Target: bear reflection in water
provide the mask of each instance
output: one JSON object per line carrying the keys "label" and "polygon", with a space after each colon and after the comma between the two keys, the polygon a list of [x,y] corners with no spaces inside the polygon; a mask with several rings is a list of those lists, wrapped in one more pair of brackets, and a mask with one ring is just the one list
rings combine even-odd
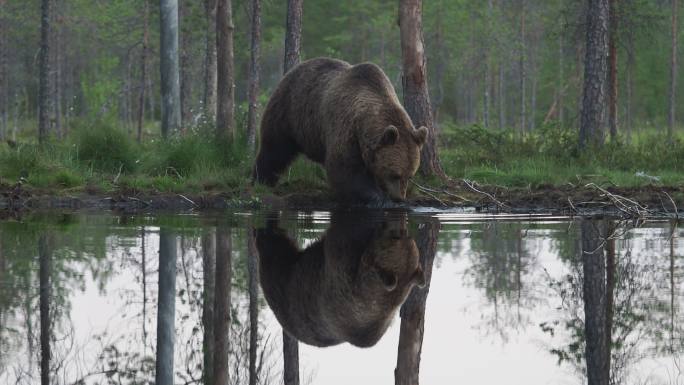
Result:
{"label": "bear reflection in water", "polygon": [[283,328],[293,337],[306,344],[322,347],[348,342],[358,347],[369,347],[375,345],[385,332],[397,311],[415,285],[422,287],[425,283],[425,276],[419,261],[419,251],[407,228],[406,215],[389,217],[382,215],[365,214],[333,213],[331,220],[331,226],[320,239],[305,249],[300,251],[295,242],[278,225],[278,220],[269,220],[266,227],[256,231],[256,241],[259,254],[261,283],[266,300]]}

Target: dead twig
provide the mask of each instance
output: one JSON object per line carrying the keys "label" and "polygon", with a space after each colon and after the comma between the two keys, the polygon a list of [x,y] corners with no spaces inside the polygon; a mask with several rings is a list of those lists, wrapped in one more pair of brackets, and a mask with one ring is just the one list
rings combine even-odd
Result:
{"label": "dead twig", "polygon": [[113,184],[116,185],[120,176],[121,176],[123,165],[123,163],[121,163],[119,168],[118,172],[113,181]]}
{"label": "dead twig", "polygon": [[675,220],[676,219],[678,219],[678,208],[674,200],[673,199],[666,191],[662,190],[660,191],[664,194],[665,194],[670,201],[674,209]]}
{"label": "dead twig", "polygon": [[185,196],[181,194],[178,194],[178,196],[182,198],[186,201],[192,204],[193,206],[198,207],[200,206],[195,203],[195,202]]}
{"label": "dead twig", "polygon": [[443,193],[449,196],[459,199],[463,200],[463,201],[472,203],[473,201],[471,200],[456,194],[450,192],[445,189],[443,189],[442,192]]}
{"label": "dead twig", "polygon": [[444,201],[443,201],[436,196],[430,191],[435,191],[422,186],[417,183],[413,181],[411,181],[413,184],[417,186],[419,190],[420,190],[424,193],[437,201],[443,206],[447,206]]}
{"label": "dead twig", "polygon": [[482,191],[478,189],[474,186],[475,182],[471,182],[465,179],[462,179],[462,180],[466,186],[472,190],[477,193],[485,196],[495,203],[495,204],[501,208],[508,208],[508,206],[498,200],[492,195],[486,192]]}
{"label": "dead twig", "polygon": [[142,203],[145,207],[152,205],[150,203],[143,200],[139,199],[135,197],[127,197],[128,199]]}
{"label": "dead twig", "polygon": [[169,171],[171,171],[175,174],[177,178],[182,180],[183,178],[183,176],[179,173],[177,169],[171,166],[167,166],[165,172],[167,176],[169,175]]}
{"label": "dead twig", "polygon": [[608,197],[615,207],[624,213],[629,216],[643,217],[652,214],[650,210],[636,201],[617,194],[613,194],[599,186],[594,183],[590,183],[584,186],[587,187],[592,187],[597,190],[601,192],[604,196]]}
{"label": "dead twig", "polygon": [[412,184],[413,184],[421,191],[426,193],[430,193],[445,194],[445,195],[459,199],[465,202],[472,202],[472,200],[470,200],[457,194],[449,192],[446,189],[438,190],[423,186],[412,180],[410,180]]}

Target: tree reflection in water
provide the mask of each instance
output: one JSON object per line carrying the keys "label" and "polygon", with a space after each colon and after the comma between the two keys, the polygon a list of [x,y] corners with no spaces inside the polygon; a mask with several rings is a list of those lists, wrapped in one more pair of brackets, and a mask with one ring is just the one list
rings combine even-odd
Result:
{"label": "tree reflection in water", "polygon": [[440,226],[438,221],[434,220],[420,225],[417,239],[417,243],[420,255],[420,263],[425,273],[425,287],[414,287],[401,308],[400,313],[401,319],[397,363],[394,374],[395,378],[395,384],[419,385],[420,359],[421,355],[425,323],[425,314],[427,298],[429,290],[434,260],[437,249],[437,243]]}
{"label": "tree reflection in water", "polygon": [[49,242],[49,234],[42,234],[39,238],[38,244],[39,262],[39,297],[40,319],[40,339],[41,355],[40,364],[41,372],[40,379],[41,385],[50,385],[51,341],[51,320],[50,316],[51,300],[51,267],[52,251]]}
{"label": "tree reflection in water", "polygon": [[[632,224],[601,220],[584,219],[578,222],[578,239],[574,256],[571,247],[565,247],[561,258],[569,264],[571,273],[557,281],[551,279],[550,284],[562,301],[562,318],[540,324],[541,328],[555,338],[567,338],[568,342],[555,346],[551,350],[561,364],[570,363],[589,384],[620,384],[638,381],[650,382],[648,373],[638,373],[633,370],[644,359],[670,355],[676,369],[679,356],[682,352],[682,322],[675,316],[677,305],[675,298],[677,276],[674,249],[676,233],[674,228],[664,236],[653,237],[653,229],[632,228]],[[633,242],[640,242],[639,247],[633,247]],[[643,233],[649,233],[650,237],[644,237]]]}
{"label": "tree reflection in water", "polygon": [[[431,326],[431,315],[450,311],[426,306],[426,298],[435,270],[448,263],[434,252],[439,234],[441,245],[450,244],[450,227],[440,234],[440,223],[415,216],[407,226],[407,217],[394,213],[385,218],[334,215],[327,231],[314,240],[328,220],[316,222],[307,213],[305,221],[275,223],[270,234],[276,256],[291,253],[325,264],[262,265],[274,258],[256,255],[257,240],[249,227],[225,218],[202,218],[200,224],[173,216],[173,221],[125,217],[60,217],[22,222],[0,222],[0,352],[0,382],[23,384],[49,383],[54,384],[91,383],[134,384],[171,381],[182,384],[216,384],[221,377],[229,384],[268,384],[285,382],[280,329],[273,329],[272,315],[258,289],[265,279],[298,268],[340,272],[336,285],[345,282],[358,289],[341,295],[339,302],[329,302],[324,319],[329,321],[320,336],[372,346],[384,334],[386,318],[399,313],[397,359],[394,369],[396,383],[419,383],[423,335]],[[676,224],[658,223],[635,228],[625,223],[589,219],[554,223],[498,222],[460,224],[466,235],[455,245],[459,260],[449,266],[458,281],[449,284],[475,294],[483,318],[474,317],[474,327],[487,331],[482,339],[509,342],[504,337],[514,331],[524,331],[509,346],[527,338],[530,324],[546,332],[544,343],[564,368],[571,367],[583,381],[593,384],[674,383],[681,379],[676,372],[683,349],[681,303],[682,266]],[[655,379],[639,372],[644,362],[668,363],[672,377]],[[307,382],[310,362],[306,349],[301,361],[289,360],[287,364]],[[111,319],[88,328],[83,316]],[[384,298],[390,306],[371,307],[371,299]],[[387,258],[376,250],[390,250],[403,258]],[[226,354],[216,362],[219,346],[228,347]],[[292,232],[303,241],[296,246]],[[285,330],[297,331],[284,321]],[[354,328],[363,320],[368,327]],[[269,278],[266,287],[279,281]],[[314,284],[300,279],[297,284]],[[308,290],[318,295],[325,290]],[[549,265],[555,272],[544,273]]]}
{"label": "tree reflection in water", "polygon": [[534,243],[529,240],[528,233],[530,228],[534,229],[534,225],[520,222],[489,221],[481,224],[473,224],[469,239],[471,251],[467,256],[469,263],[464,272],[464,281],[483,292],[486,303],[480,306],[483,322],[480,327],[486,335],[495,334],[504,342],[508,341],[509,333],[521,331],[530,323],[528,315],[541,301],[536,279],[540,268]]}

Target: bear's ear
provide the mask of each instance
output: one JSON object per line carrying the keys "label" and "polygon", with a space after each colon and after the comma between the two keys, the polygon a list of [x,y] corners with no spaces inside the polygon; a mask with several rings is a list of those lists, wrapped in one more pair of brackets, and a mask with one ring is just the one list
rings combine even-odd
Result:
{"label": "bear's ear", "polygon": [[417,129],[412,130],[412,135],[415,141],[418,145],[423,145],[426,141],[428,133],[428,129],[424,126],[422,126]]}
{"label": "bear's ear", "polygon": [[398,129],[393,125],[388,125],[384,130],[378,144],[378,147],[391,145],[395,144],[398,137]]}

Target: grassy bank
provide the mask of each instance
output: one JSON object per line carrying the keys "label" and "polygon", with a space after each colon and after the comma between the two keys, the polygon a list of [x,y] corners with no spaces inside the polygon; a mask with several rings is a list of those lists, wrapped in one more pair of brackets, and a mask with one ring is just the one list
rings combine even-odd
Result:
{"label": "grassy bank", "polygon": [[577,147],[577,131],[548,126],[527,134],[522,139],[519,134],[508,131],[498,131],[486,130],[475,126],[466,128],[447,127],[442,136],[441,160],[448,175],[477,181],[484,184],[494,184],[507,187],[520,187],[559,186],[569,184],[580,185],[592,182],[604,185],[614,185],[622,187],[634,187],[647,185],[670,186],[684,186],[684,143],[679,136],[670,143],[664,132],[652,130],[633,133],[629,138],[622,137],[615,141],[607,142],[601,149],[590,149],[580,154]]}
{"label": "grassy bank", "polygon": [[[60,142],[54,141],[42,147],[28,140],[21,140],[14,146],[0,143],[0,184],[10,186],[20,181],[28,188],[57,195],[78,192],[104,192],[121,191],[185,193],[224,192],[235,194],[248,192],[258,194],[267,192],[266,187],[258,186],[250,191],[249,175],[253,157],[241,137],[232,145],[217,143],[209,127],[198,127],[185,136],[165,142],[156,137],[138,145],[125,131],[103,123],[74,129],[67,140]],[[477,127],[460,128],[444,124],[440,140],[441,158],[445,171],[453,178],[464,178],[491,185],[531,188],[595,183],[606,186],[634,187],[647,185],[668,186],[684,186],[684,144],[680,138],[669,144],[664,134],[653,131],[634,134],[630,141],[622,140],[607,144],[599,150],[592,150],[580,155],[576,149],[576,132],[550,127],[542,128],[522,138],[513,132],[485,130]],[[321,167],[299,158],[273,193],[280,194],[295,192],[318,192],[326,190],[325,174]]]}

